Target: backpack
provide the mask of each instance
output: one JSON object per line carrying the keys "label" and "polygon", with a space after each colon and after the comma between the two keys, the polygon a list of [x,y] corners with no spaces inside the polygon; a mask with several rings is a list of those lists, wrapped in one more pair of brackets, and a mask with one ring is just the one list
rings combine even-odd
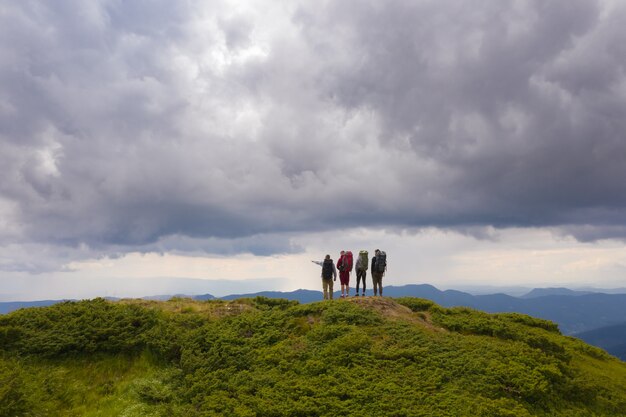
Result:
{"label": "backpack", "polygon": [[384,251],[380,251],[377,256],[375,254],[375,259],[376,272],[383,273],[385,272],[386,268],[386,254]]}
{"label": "backpack", "polygon": [[359,253],[360,267],[362,271],[367,271],[368,267],[368,251],[364,250],[361,250]]}
{"label": "backpack", "polygon": [[328,279],[332,278],[333,274],[333,263],[332,259],[326,259],[323,261],[322,270],[322,276],[324,279]]}
{"label": "backpack", "polygon": [[351,251],[348,251],[344,253],[341,270],[344,271],[348,271],[348,272],[352,271],[353,265],[353,256]]}

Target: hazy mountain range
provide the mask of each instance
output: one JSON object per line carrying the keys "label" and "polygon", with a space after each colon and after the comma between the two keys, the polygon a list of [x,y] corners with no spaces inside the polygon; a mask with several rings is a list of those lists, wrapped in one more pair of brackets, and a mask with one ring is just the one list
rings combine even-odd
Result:
{"label": "hazy mountain range", "polygon": [[590,344],[603,348],[609,353],[625,361],[626,361],[626,320],[623,323],[591,330],[589,331],[576,334],[574,336],[581,339]]}

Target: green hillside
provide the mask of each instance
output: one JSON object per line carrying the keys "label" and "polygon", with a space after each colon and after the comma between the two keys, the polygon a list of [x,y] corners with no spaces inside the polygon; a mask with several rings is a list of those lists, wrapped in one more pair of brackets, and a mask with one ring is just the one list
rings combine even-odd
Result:
{"label": "green hillside", "polygon": [[562,336],[553,323],[517,314],[488,314],[464,308],[444,309],[424,299],[363,298],[306,304],[263,298],[227,302],[174,299],[167,302],[128,300],[113,303],[100,299],[22,310],[0,317],[0,416],[431,416],[619,416],[626,410],[626,364],[576,339]]}

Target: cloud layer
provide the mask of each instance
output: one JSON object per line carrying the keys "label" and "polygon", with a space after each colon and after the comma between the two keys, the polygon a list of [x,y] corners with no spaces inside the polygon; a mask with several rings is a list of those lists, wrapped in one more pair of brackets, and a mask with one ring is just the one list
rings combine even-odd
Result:
{"label": "cloud layer", "polygon": [[[0,245],[15,251],[0,260],[0,268],[11,270],[53,269],[75,258],[132,251],[167,250],[270,254],[298,250],[289,239],[293,233],[360,227],[552,227],[583,240],[626,237],[626,119],[626,6],[609,0],[552,2],[530,0],[469,2],[460,0],[300,2],[257,2],[245,7],[236,2],[98,0],[83,4],[26,0],[0,6]],[[28,260],[29,247],[47,247],[41,262]]]}

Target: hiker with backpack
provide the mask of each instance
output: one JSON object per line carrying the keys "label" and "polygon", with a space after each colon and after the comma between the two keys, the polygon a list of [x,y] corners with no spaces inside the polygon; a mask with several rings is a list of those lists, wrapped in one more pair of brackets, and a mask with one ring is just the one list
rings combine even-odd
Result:
{"label": "hiker with backpack", "polygon": [[383,276],[387,268],[386,257],[386,253],[377,249],[375,251],[375,255],[372,259],[371,266],[371,273],[373,282],[374,294],[375,296],[378,295],[382,296],[383,292],[382,281]]}
{"label": "hiker with backpack", "polygon": [[337,268],[340,272],[341,293],[342,293],[341,297],[345,298],[349,296],[349,283],[350,273],[353,267],[353,261],[352,252],[348,251],[341,251],[340,254],[341,255],[337,263]]}
{"label": "hiker with backpack", "polygon": [[359,296],[359,290],[360,282],[362,279],[362,296],[365,296],[366,288],[366,272],[368,268],[368,251],[364,250],[359,251],[359,255],[355,264],[356,278],[357,279],[356,284],[356,292],[355,296]]}
{"label": "hiker with backpack", "polygon": [[321,274],[324,300],[330,299],[331,301],[333,298],[333,281],[336,281],[337,275],[337,271],[335,265],[333,261],[327,253],[323,261],[311,261],[314,263],[322,266],[322,270]]}

